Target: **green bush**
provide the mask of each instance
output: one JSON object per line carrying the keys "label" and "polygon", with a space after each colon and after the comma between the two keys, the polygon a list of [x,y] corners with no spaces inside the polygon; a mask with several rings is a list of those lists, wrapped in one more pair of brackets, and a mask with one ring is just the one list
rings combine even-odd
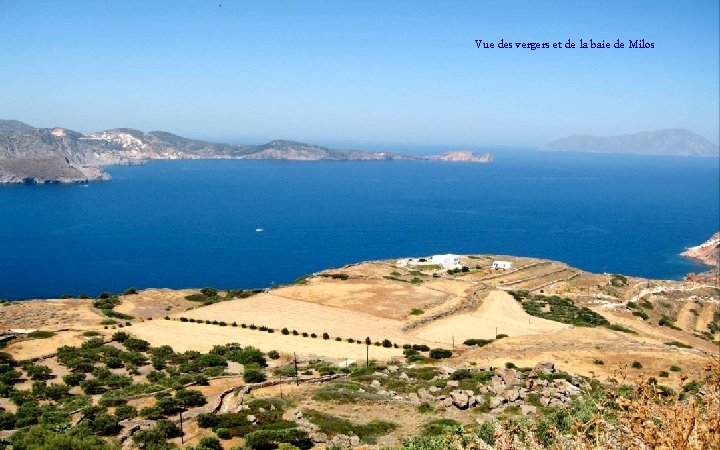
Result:
{"label": "green bush", "polygon": [[422,433],[427,436],[440,435],[444,434],[447,431],[456,427],[460,425],[460,423],[452,419],[438,419],[426,423],[422,425]]}
{"label": "green bush", "polygon": [[682,342],[676,341],[669,341],[671,342],[666,342],[663,344],[673,346],[680,348],[688,349],[693,348],[691,345],[686,344]]}
{"label": "green bush", "polygon": [[442,359],[451,357],[453,353],[451,352],[453,351],[445,349],[439,348],[434,348],[429,351],[429,354],[430,358],[435,359]]}
{"label": "green bush", "polygon": [[641,363],[638,361],[634,361],[631,365],[632,368],[637,369],[641,369],[643,367]]}
{"label": "green bush", "polygon": [[304,415],[312,423],[317,426],[324,432],[331,436],[339,434],[358,436],[363,443],[370,444],[376,444],[378,435],[384,435],[397,428],[397,424],[378,420],[374,420],[366,424],[358,424],[354,423],[349,420],[318,411],[312,410],[304,411]]}
{"label": "green bush", "polygon": [[34,331],[27,334],[28,337],[36,339],[43,339],[51,337],[55,335],[55,333],[51,331],[46,331],[36,330],[38,331]]}
{"label": "green bush", "polygon": [[495,341],[492,339],[468,339],[463,342],[464,345],[482,347],[491,343]]}
{"label": "green bush", "polygon": [[247,383],[257,383],[265,381],[266,378],[264,373],[257,369],[247,368],[246,366],[243,376],[243,380]]}
{"label": "green bush", "polygon": [[275,350],[272,350],[268,352],[267,355],[269,358],[274,360],[279,359],[280,355],[278,354],[280,353]]}
{"label": "green bush", "polygon": [[424,314],[424,310],[419,308],[412,308],[410,314],[413,315],[420,315]]}
{"label": "green bush", "polygon": [[303,450],[310,449],[313,445],[306,431],[296,428],[276,430],[262,430],[251,432],[245,436],[246,446],[254,450],[272,450],[277,448],[281,443],[285,443],[293,445]]}

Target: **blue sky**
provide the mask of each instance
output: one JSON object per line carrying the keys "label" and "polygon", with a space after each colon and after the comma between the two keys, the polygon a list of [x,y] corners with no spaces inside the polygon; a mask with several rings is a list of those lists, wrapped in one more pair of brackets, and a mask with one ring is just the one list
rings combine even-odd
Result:
{"label": "blue sky", "polygon": [[[62,126],[84,132],[123,126],[233,142],[260,143],[279,137],[342,147],[384,148],[422,146],[482,148],[486,146],[535,146],[572,134],[609,135],[664,128],[688,128],[717,143],[719,131],[719,1],[550,1],[546,2],[482,1],[276,1],[16,1],[0,0],[0,118],[14,118],[41,127]],[[653,42],[655,49],[476,49],[475,38],[497,43],[501,38],[513,42],[548,42],[587,39],[611,41],[637,39]]]}

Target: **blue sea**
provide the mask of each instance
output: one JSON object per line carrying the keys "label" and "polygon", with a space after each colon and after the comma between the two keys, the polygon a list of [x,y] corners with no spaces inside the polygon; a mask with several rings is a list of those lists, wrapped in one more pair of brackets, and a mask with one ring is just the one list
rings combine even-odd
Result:
{"label": "blue sea", "polygon": [[684,248],[704,241],[720,228],[718,159],[578,154],[507,150],[497,152],[495,165],[419,162],[160,161],[141,166],[109,167],[113,180],[82,185],[0,186],[0,298],[19,299],[118,291],[131,287],[188,287],[251,288],[287,283],[306,273],[365,260],[444,253],[511,254],[561,260],[584,270],[677,280],[689,272],[707,268],[677,256]]}

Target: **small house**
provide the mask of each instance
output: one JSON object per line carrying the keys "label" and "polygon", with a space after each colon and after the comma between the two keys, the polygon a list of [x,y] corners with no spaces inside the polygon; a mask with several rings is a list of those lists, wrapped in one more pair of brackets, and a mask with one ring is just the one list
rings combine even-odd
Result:
{"label": "small house", "polygon": [[492,264],[492,268],[495,269],[501,269],[506,270],[512,268],[513,264],[512,262],[507,261],[503,261],[497,260],[499,261],[494,261]]}
{"label": "small house", "polygon": [[433,255],[431,258],[431,263],[439,265],[445,269],[451,269],[456,268],[460,266],[460,260],[459,256],[451,254],[447,254],[443,255]]}

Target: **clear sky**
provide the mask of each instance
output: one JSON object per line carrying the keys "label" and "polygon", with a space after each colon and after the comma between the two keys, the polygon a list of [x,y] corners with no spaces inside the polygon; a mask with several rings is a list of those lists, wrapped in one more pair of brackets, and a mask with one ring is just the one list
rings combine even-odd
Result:
{"label": "clear sky", "polygon": [[[572,134],[609,135],[664,128],[687,128],[717,143],[719,131],[719,4],[718,0],[658,1],[242,1],[232,0],[148,1],[0,1],[0,118],[21,120],[38,127],[62,126],[84,132],[124,126],[146,130],[166,130],[185,136],[257,144],[279,137],[342,147],[389,148],[393,146],[535,146]],[[655,44],[653,49],[478,49],[474,41],[563,42],[582,38],[606,41],[644,39]]]}

